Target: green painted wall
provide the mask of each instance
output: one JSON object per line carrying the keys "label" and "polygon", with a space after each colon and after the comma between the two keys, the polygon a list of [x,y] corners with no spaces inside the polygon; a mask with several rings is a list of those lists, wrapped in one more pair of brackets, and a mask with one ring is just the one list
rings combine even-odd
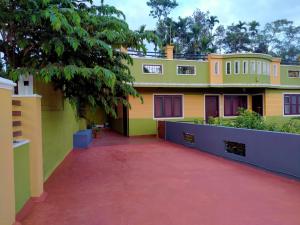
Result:
{"label": "green painted wall", "polygon": [[[148,135],[153,135],[157,134],[157,130],[156,125],[157,121],[150,118],[148,119],[129,119],[129,136]],[[200,121],[201,121],[204,119],[199,117],[200,118],[187,118],[176,120],[169,120],[172,121],[193,121],[196,119]]]}
{"label": "green painted wall", "polygon": [[44,180],[47,180],[48,178],[59,164],[60,164],[68,153],[72,150],[73,144],[73,134],[79,130],[79,121],[76,117],[75,111],[68,101],[64,101],[64,105],[63,109],[50,111],[51,110],[42,111],[42,121],[43,143],[43,154]]}
{"label": "green painted wall", "polygon": [[152,119],[129,119],[129,136],[148,135],[156,134],[156,121],[151,118]]}
{"label": "green painted wall", "polygon": [[[134,58],[133,61],[134,64],[131,68],[132,75],[135,77],[135,81],[138,82],[164,83],[198,83],[209,84],[209,66],[208,62],[191,61],[183,60],[174,60],[156,59]],[[142,64],[163,64],[163,75],[158,75],[144,74],[142,68]],[[191,65],[196,67],[196,75],[177,75],[176,69],[178,65]]]}
{"label": "green painted wall", "polygon": [[19,212],[30,197],[31,196],[30,191],[30,171],[29,150],[29,145],[28,143],[15,148],[14,149],[14,169],[15,191],[15,204],[16,212]]}
{"label": "green painted wall", "polygon": [[105,124],[103,123],[107,122],[107,117],[105,112],[102,108],[99,108],[95,109],[87,109],[85,117],[86,119],[87,124],[92,124],[90,123],[97,124]]}
{"label": "green painted wall", "polygon": [[118,118],[120,119],[111,119],[110,122],[111,128],[115,131],[121,134],[123,134],[123,118]]}
{"label": "green painted wall", "polygon": [[280,68],[281,84],[284,85],[300,85],[300,78],[289,78],[288,75],[288,70],[299,70],[300,72],[300,66],[285,65],[281,65]]}

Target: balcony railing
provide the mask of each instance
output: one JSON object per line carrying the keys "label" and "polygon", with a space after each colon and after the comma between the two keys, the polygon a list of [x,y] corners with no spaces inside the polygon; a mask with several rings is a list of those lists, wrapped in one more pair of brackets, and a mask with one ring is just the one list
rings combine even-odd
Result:
{"label": "balcony railing", "polygon": [[128,54],[132,56],[138,57],[142,57],[157,58],[165,58],[166,56],[166,54],[161,52],[147,52],[145,53],[141,51],[128,50]]}
{"label": "balcony railing", "polygon": [[208,55],[206,54],[176,54],[178,53],[174,54],[174,59],[179,59],[194,60],[199,60],[206,61],[208,59]]}
{"label": "balcony railing", "polygon": [[300,61],[294,61],[282,60],[281,63],[283,65],[300,65]]}

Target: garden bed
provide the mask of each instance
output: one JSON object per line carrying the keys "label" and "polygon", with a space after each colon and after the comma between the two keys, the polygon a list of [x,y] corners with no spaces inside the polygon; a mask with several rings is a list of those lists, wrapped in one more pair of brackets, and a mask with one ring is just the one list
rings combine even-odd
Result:
{"label": "garden bed", "polygon": [[197,124],[178,122],[166,122],[166,140],[179,144],[180,144],[227,158],[250,164],[278,173],[289,175],[300,179],[300,135],[296,134],[249,129]]}

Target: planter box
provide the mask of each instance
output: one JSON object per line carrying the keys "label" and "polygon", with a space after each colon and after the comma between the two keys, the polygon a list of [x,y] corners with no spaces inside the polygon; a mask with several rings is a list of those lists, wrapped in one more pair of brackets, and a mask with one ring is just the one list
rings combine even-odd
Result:
{"label": "planter box", "polygon": [[295,177],[300,178],[300,135],[296,134],[283,133],[279,132],[264,131],[245,129],[225,127],[206,125],[191,124],[179,122],[166,122],[166,139],[172,142],[194,148],[227,158],[254,165],[275,172]]}
{"label": "planter box", "polygon": [[86,129],[88,130],[81,130],[77,132],[73,135],[73,148],[78,149],[88,148],[92,141],[92,130],[90,129]]}

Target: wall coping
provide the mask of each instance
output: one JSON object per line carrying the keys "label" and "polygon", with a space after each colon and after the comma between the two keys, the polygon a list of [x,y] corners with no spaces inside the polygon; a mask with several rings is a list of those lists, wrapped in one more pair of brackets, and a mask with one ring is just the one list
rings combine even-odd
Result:
{"label": "wall coping", "polygon": [[15,85],[16,87],[16,83],[13,82],[13,81],[0,77],[0,89],[5,89],[12,90]]}
{"label": "wall coping", "polygon": [[13,147],[14,149],[26,144],[30,143],[30,141],[28,140],[21,140],[17,141],[17,142],[13,144]]}
{"label": "wall coping", "polygon": [[16,98],[42,98],[42,96],[37,94],[33,94],[31,95],[14,95],[11,97]]}

